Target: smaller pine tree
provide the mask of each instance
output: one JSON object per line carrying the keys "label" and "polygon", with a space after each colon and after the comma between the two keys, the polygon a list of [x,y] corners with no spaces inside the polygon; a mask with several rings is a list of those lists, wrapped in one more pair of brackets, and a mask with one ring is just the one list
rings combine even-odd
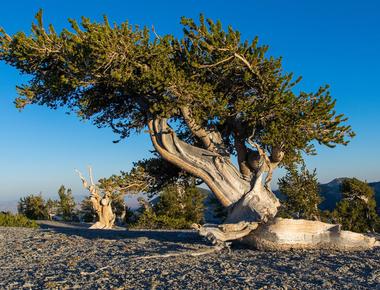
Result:
{"label": "smaller pine tree", "polygon": [[128,211],[127,206],[124,199],[124,194],[115,192],[114,194],[113,192],[111,198],[112,202],[111,204],[113,213],[116,215],[116,218],[119,223],[123,223],[126,221],[127,209]]}
{"label": "smaller pine tree", "polygon": [[331,216],[334,222],[336,222],[342,225],[343,229],[358,232],[380,231],[380,219],[376,212],[376,201],[374,197],[374,190],[367,183],[354,178],[348,178],[343,180],[341,188],[343,198],[337,205]]}
{"label": "smaller pine tree", "polygon": [[171,218],[183,218],[190,223],[202,223],[204,214],[204,202],[205,196],[194,186],[184,187],[180,185],[174,184],[166,187],[160,195],[160,199],[155,208],[156,215],[165,215]]}
{"label": "smaller pine tree", "polygon": [[79,215],[80,219],[84,222],[89,222],[89,223],[97,221],[96,220],[97,214],[94,208],[90,199],[90,197],[85,197],[80,204]]}
{"label": "smaller pine tree", "polygon": [[30,219],[35,220],[39,220],[48,219],[49,217],[45,202],[41,194],[37,195],[32,194],[23,198],[21,198],[18,204],[18,212],[23,215]]}
{"label": "smaller pine tree", "polygon": [[193,223],[203,223],[204,213],[204,201],[206,196],[194,185],[184,187],[183,185],[177,184],[171,184],[166,186],[160,194],[160,199],[154,207],[146,206],[138,218],[135,226],[141,228],[158,228],[179,229],[190,228]]}
{"label": "smaller pine tree", "polygon": [[320,220],[320,211],[318,207],[322,200],[320,195],[318,182],[315,170],[310,172],[303,163],[301,167],[298,171],[295,167],[288,169],[288,173],[284,177],[279,180],[279,189],[286,199],[279,211],[279,216],[284,217],[300,218],[312,220]]}
{"label": "smaller pine tree", "polygon": [[66,189],[64,185],[63,185],[59,188],[58,193],[59,197],[58,206],[58,214],[60,214],[65,221],[72,221],[75,215],[75,209],[76,205],[71,189]]}

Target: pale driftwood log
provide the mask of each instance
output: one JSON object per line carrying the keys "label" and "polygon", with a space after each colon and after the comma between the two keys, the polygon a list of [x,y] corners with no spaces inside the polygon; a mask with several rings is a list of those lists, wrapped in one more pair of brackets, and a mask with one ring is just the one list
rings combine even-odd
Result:
{"label": "pale driftwood log", "polygon": [[214,244],[223,243],[229,241],[238,240],[247,245],[256,249],[269,250],[311,249],[322,249],[345,250],[353,251],[358,250],[367,250],[376,247],[380,247],[380,243],[376,238],[348,231],[342,231],[340,225],[329,224],[317,221],[288,219],[277,218],[272,221],[265,224],[251,223],[240,223],[233,225],[216,225],[194,226],[200,235],[204,236]]}
{"label": "pale driftwood log", "polygon": [[113,228],[116,217],[112,210],[110,193],[105,193],[102,197],[99,189],[94,182],[91,167],[89,169],[90,185],[80,171],[76,170],[82,182],[84,188],[86,188],[90,193],[90,198],[93,207],[96,212],[98,217],[98,221],[89,228],[92,229],[111,229]]}
{"label": "pale driftwood log", "polygon": [[367,250],[376,247],[380,247],[380,242],[376,238],[367,236],[363,234],[346,231],[341,230],[341,226],[336,224],[329,224],[318,221],[287,219],[277,218],[273,221],[264,225],[244,238],[243,242],[259,249],[272,250],[307,249],[323,249],[346,250]]}

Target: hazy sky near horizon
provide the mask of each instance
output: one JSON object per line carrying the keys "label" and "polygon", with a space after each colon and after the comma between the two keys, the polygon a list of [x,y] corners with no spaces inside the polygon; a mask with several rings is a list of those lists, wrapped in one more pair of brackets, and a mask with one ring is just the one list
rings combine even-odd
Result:
{"label": "hazy sky near horizon", "polygon": [[[83,1],[20,0],[3,2],[0,12],[0,24],[10,35],[20,31],[30,33],[30,26],[38,9],[43,7],[45,24],[53,23],[57,31],[69,26],[67,18],[79,19],[82,15],[101,22],[105,13],[111,22],[121,23],[126,20],[133,24],[153,26],[159,34],[183,35],[179,21],[181,16],[197,18],[200,13],[204,13],[206,17],[221,20],[224,25],[230,24],[242,33],[242,38],[251,40],[257,35],[261,44],[270,44],[269,55],[282,56],[285,70],[294,72],[296,76],[303,75],[299,88],[306,91],[316,91],[320,85],[330,84],[332,96],[337,99],[337,111],[345,113],[357,135],[347,147],[339,146],[334,149],[318,147],[319,155],[306,158],[308,168],[316,168],[320,182],[327,182],[336,177],[353,176],[370,181],[380,181],[380,155],[379,151],[380,137],[380,91],[380,1],[337,1],[258,0],[244,1],[120,1],[90,0]],[[111,142],[118,138],[108,129],[98,129],[90,123],[81,122],[73,115],[67,115],[63,110],[53,111],[43,107],[31,106],[19,113],[12,102],[16,95],[15,86],[27,78],[4,63],[0,64],[0,202],[17,199],[25,194],[42,192],[46,196],[56,195],[57,190],[61,184],[71,187],[76,194],[84,194],[80,181],[74,171],[74,167],[85,171],[87,164],[93,165],[96,178],[108,176],[121,170],[129,170],[133,162],[148,156],[152,147],[146,132],[117,144]],[[280,176],[284,172],[280,171],[276,176]]]}

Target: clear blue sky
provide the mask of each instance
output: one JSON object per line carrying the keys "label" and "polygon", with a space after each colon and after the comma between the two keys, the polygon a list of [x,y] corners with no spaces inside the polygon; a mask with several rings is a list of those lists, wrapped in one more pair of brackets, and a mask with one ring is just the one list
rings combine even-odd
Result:
{"label": "clear blue sky", "polygon": [[[230,24],[242,32],[243,38],[251,39],[258,34],[260,42],[270,45],[269,55],[283,56],[285,69],[303,77],[300,88],[307,91],[315,90],[321,85],[330,84],[332,94],[337,100],[337,110],[346,114],[358,136],[346,147],[341,146],[334,149],[319,148],[319,155],[307,159],[308,168],[316,168],[321,182],[326,182],[336,177],[353,176],[370,181],[380,181],[380,129],[380,91],[380,1],[347,1],[330,0],[308,1],[294,0],[280,1],[276,0],[226,1],[135,1],[95,0],[87,1],[20,0],[16,1],[3,1],[0,13],[0,25],[10,34],[20,31],[30,32],[30,26],[39,7],[44,9],[45,24],[52,23],[58,29],[68,26],[67,17],[79,19],[82,15],[100,21],[103,14],[107,14],[110,20],[119,23],[127,19],[134,24],[154,26],[159,34],[171,33],[181,36],[180,16],[196,17],[203,12],[207,17],[221,20],[224,25]],[[92,164],[97,178],[130,169],[132,162],[147,156],[152,148],[147,135],[136,136],[118,144],[111,143],[117,137],[108,129],[98,129],[90,124],[81,122],[74,116],[67,115],[62,111],[52,111],[44,107],[30,106],[20,113],[14,108],[15,86],[24,80],[15,70],[1,63],[0,72],[0,203],[10,199],[16,199],[25,194],[43,192],[44,196],[54,195],[61,184],[71,187],[76,193],[84,193],[73,168],[85,169],[87,164]]]}

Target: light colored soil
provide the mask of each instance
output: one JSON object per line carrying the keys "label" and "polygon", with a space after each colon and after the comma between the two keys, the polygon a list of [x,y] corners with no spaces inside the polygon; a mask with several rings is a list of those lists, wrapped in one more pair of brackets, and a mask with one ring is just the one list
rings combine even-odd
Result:
{"label": "light colored soil", "polygon": [[92,289],[96,288],[145,289],[321,289],[380,289],[380,249],[364,252],[303,251],[271,252],[256,251],[235,246],[231,252],[225,251],[197,257],[183,255],[165,258],[142,259],[142,257],[172,253],[182,253],[193,252],[211,248],[209,244],[198,237],[196,233],[191,231],[128,231],[120,229],[110,231],[88,230],[85,225],[44,222],[41,229],[9,228],[0,228],[0,289],[49,289],[53,288],[64,289]]}

